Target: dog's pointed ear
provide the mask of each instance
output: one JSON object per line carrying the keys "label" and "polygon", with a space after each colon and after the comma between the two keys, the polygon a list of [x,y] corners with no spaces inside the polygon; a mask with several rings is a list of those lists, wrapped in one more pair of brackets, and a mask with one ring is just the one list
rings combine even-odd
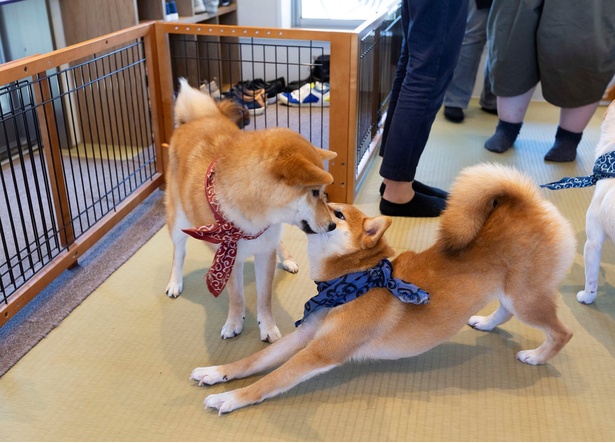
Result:
{"label": "dog's pointed ear", "polygon": [[322,160],[329,160],[333,159],[337,157],[337,153],[336,152],[315,147],[316,150]]}
{"label": "dog's pointed ear", "polygon": [[295,186],[310,187],[327,185],[333,183],[333,176],[325,170],[303,157],[299,156],[294,156],[276,164],[276,170],[282,177],[285,183],[291,186]]}
{"label": "dog's pointed ear", "polygon": [[361,240],[361,245],[363,249],[370,249],[375,246],[392,223],[392,219],[387,216],[380,216],[372,218],[366,218],[363,223],[363,234]]}

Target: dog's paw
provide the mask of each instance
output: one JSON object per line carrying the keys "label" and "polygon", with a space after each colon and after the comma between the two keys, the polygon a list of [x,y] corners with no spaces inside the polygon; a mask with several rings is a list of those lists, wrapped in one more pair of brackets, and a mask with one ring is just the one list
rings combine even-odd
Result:
{"label": "dog's paw", "polygon": [[240,321],[235,321],[227,320],[221,331],[221,335],[222,339],[228,339],[233,338],[241,334],[243,329],[243,321],[239,320]]}
{"label": "dog's paw", "polygon": [[483,316],[472,316],[468,321],[468,325],[473,328],[478,330],[485,331],[491,331],[493,328],[489,321],[489,317]]}
{"label": "dog's paw", "polygon": [[230,391],[219,394],[214,394],[210,395],[205,399],[204,404],[205,407],[207,407],[219,410],[219,415],[230,412],[243,406],[244,405],[239,404],[237,400],[236,395],[234,391]]}
{"label": "dog's paw", "polygon": [[262,341],[266,342],[273,343],[278,340],[282,337],[282,335],[278,327],[274,324],[273,326],[268,328],[262,327],[260,330],[260,337]]}
{"label": "dog's paw", "polygon": [[288,272],[294,274],[298,272],[299,268],[295,261],[292,259],[286,259],[281,262],[283,269],[284,269]]}
{"label": "dog's paw", "polygon": [[183,288],[181,287],[183,286],[181,281],[177,282],[171,281],[170,280],[165,291],[168,297],[173,298],[177,298],[181,293]]}
{"label": "dog's paw", "polygon": [[544,363],[544,360],[536,350],[523,350],[516,353],[516,358],[520,361],[527,364],[534,365],[539,365]]}
{"label": "dog's paw", "polygon": [[208,385],[213,385],[222,382],[228,381],[228,377],[220,372],[218,366],[212,366],[210,367],[198,367],[193,370],[190,376],[190,380],[194,380],[199,382],[199,386]]}
{"label": "dog's paw", "polygon": [[596,292],[590,293],[588,293],[584,290],[578,292],[576,297],[579,302],[585,304],[592,304],[594,301],[596,297]]}

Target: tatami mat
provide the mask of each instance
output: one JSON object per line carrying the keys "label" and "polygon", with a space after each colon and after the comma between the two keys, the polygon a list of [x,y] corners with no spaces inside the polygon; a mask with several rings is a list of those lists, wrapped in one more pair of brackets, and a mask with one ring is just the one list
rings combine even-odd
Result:
{"label": "tatami mat", "polygon": [[[193,367],[231,362],[268,345],[261,342],[256,324],[254,271],[250,263],[246,264],[247,313],[243,335],[228,341],[218,337],[227,312],[226,292],[216,299],[207,292],[202,277],[212,258],[208,249],[191,240],[186,261],[184,293],[174,301],[163,293],[170,269],[172,247],[166,229],[162,229],[0,380],[0,440],[125,441],[452,441],[615,441],[615,376],[615,248],[611,243],[604,246],[599,295],[593,306],[579,305],[574,295],[583,287],[583,253],[585,214],[593,189],[543,191],[573,223],[578,243],[576,261],[561,290],[560,319],[576,332],[569,344],[545,366],[531,367],[514,360],[515,352],[539,345],[543,334],[513,319],[490,334],[465,327],[453,339],[418,357],[395,361],[350,363],[308,381],[274,399],[219,417],[215,411],[202,409],[205,395],[245,386],[258,377],[210,387],[199,387],[188,378]],[[498,118],[481,112],[473,101],[464,124],[450,124],[439,115],[419,168],[418,179],[447,189],[461,168],[483,161],[496,161],[517,166],[541,182],[590,172],[603,108],[599,110],[585,133],[577,162],[570,165],[545,164],[542,158],[550,146],[557,124],[557,109],[543,103],[533,103],[515,149],[502,155],[488,153],[482,146],[495,127]],[[302,312],[302,304],[314,294],[314,284],[309,280],[305,236],[297,228],[287,227],[283,239],[301,267],[297,276],[280,270],[276,273],[274,310],[280,330],[287,335]],[[395,219],[387,237],[397,251],[425,249],[434,240],[438,219]],[[378,162],[371,169],[355,203],[369,215],[378,214]]]}

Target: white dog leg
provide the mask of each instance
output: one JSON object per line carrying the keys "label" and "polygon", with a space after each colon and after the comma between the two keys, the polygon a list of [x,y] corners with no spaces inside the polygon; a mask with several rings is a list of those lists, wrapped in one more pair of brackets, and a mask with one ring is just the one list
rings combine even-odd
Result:
{"label": "white dog leg", "polygon": [[272,310],[272,292],[276,261],[276,251],[272,250],[265,253],[254,255],[255,274],[257,291],[257,316],[261,340],[272,343],[280,339],[282,335],[275,322]]}
{"label": "white dog leg", "polygon": [[174,247],[172,266],[171,274],[166,289],[166,293],[169,297],[174,298],[178,297],[181,293],[183,288],[183,269],[186,252],[186,242],[188,236],[179,229],[177,225],[170,229],[170,234]]}
{"label": "white dog leg", "polygon": [[228,282],[226,286],[229,298],[229,308],[227,320],[221,331],[221,338],[226,339],[235,337],[241,333],[243,329],[243,323],[245,319],[245,305],[243,285],[243,262],[236,260]]}
{"label": "white dog leg", "polygon": [[593,303],[596,297],[598,284],[600,264],[601,252],[603,239],[590,239],[589,235],[584,247],[585,277],[585,288],[577,293],[577,300],[582,303],[587,304]]}
{"label": "white dog leg", "polygon": [[283,268],[288,272],[293,274],[298,272],[299,268],[291,254],[285,246],[283,242],[280,241],[277,252],[278,252],[278,256]]}

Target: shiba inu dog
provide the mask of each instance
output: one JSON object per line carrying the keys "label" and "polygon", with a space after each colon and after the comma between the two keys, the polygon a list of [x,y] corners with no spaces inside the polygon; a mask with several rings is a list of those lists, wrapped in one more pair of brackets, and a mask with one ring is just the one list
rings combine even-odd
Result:
{"label": "shiba inu dog", "polygon": [[[176,298],[182,291],[182,273],[188,235],[204,240],[217,251],[206,278],[208,288],[216,296],[227,286],[229,298],[229,314],[221,333],[222,338],[230,338],[242,333],[245,310],[243,287],[243,262],[253,255],[256,276],[258,320],[261,340],[273,342],[282,336],[273,317],[271,306],[272,285],[276,261],[276,251],[280,244],[281,223],[295,224],[308,234],[330,232],[336,227],[325,200],[324,187],[334,181],[332,175],[325,170],[323,161],[334,158],[336,153],[314,147],[305,138],[291,130],[279,128],[256,131],[243,131],[236,125],[243,117],[241,106],[229,101],[217,102],[207,94],[191,87],[182,79],[175,106],[176,127],[169,146],[169,159],[166,174],[166,220],[174,247],[172,268],[166,291],[169,297]],[[288,255],[281,245],[280,255]]]}
{"label": "shiba inu dog", "polygon": [[577,300],[582,303],[589,304],[593,303],[597,294],[602,245],[607,238],[615,242],[615,102],[612,102],[607,109],[601,127],[601,135],[595,153],[597,163],[605,159],[610,163],[603,165],[604,171],[610,171],[610,175],[606,175],[596,181],[596,187],[590,205],[586,214],[586,233],[587,237],[584,249],[585,277],[585,288],[577,294]]}
{"label": "shiba inu dog", "polygon": [[[201,385],[210,385],[246,377],[276,368],[257,381],[240,389],[208,396],[204,406],[216,409],[222,414],[263,400],[288,390],[299,383],[333,368],[349,360],[406,358],[421,354],[450,338],[466,324],[478,330],[488,331],[516,316],[525,323],[543,331],[547,338],[537,349],[519,351],[515,356],[522,362],[533,365],[544,363],[557,354],[572,336],[572,332],[559,321],[556,311],[558,288],[574,260],[575,238],[571,226],[551,203],[542,198],[537,187],[529,178],[513,169],[497,165],[480,165],[464,170],[453,185],[435,244],[423,252],[403,252],[390,263],[386,259],[394,253],[383,236],[392,220],[385,216],[370,218],[351,205],[329,204],[337,225],[336,229],[325,233],[307,235],[311,278],[317,281],[319,294],[306,303],[304,316],[296,330],[270,346],[235,363],[194,369],[190,377]],[[499,307],[490,316],[475,316],[478,311],[494,299],[499,299]]]}

